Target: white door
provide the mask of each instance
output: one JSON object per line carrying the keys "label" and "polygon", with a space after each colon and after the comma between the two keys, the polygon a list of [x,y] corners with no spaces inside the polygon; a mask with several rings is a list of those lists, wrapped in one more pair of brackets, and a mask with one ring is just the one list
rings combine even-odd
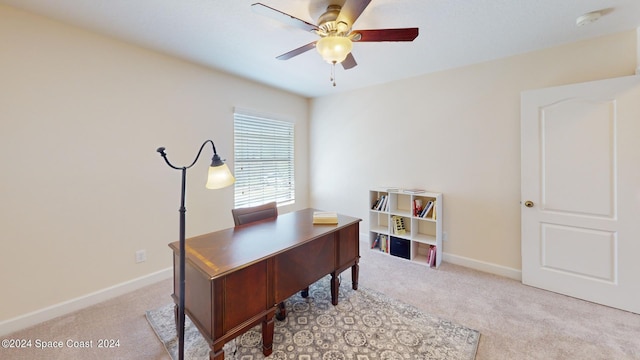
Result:
{"label": "white door", "polygon": [[522,280],[525,284],[640,314],[640,75],[620,78],[523,92],[521,99],[521,139],[522,143],[521,186],[522,205],[521,212]]}

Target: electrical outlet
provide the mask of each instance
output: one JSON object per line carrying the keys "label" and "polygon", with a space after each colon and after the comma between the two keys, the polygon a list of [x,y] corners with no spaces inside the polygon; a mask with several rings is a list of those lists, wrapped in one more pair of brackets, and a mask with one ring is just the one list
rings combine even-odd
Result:
{"label": "electrical outlet", "polygon": [[442,240],[445,241],[448,239],[448,235],[447,232],[443,232],[442,235]]}
{"label": "electrical outlet", "polygon": [[146,250],[139,250],[135,252],[135,259],[136,263],[141,263],[146,261]]}

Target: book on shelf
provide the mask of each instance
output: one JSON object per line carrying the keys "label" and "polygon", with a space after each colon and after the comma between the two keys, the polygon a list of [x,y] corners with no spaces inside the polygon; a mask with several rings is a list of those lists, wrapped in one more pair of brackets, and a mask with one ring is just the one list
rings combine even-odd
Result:
{"label": "book on shelf", "polygon": [[377,208],[380,202],[380,198],[378,198],[374,203],[372,207],[370,208],[373,210],[377,210]]}
{"label": "book on shelf", "polygon": [[434,201],[428,201],[421,212],[418,216],[418,217],[423,218],[427,218],[434,206]]}
{"label": "book on shelf", "polygon": [[409,194],[416,194],[423,193],[426,191],[422,189],[404,189],[403,192]]}
{"label": "book on shelf", "polygon": [[412,216],[417,217],[420,213],[422,210],[422,200],[420,199],[414,199],[412,205],[413,213],[412,211]]}
{"label": "book on shelf", "polygon": [[437,249],[435,245],[430,245],[429,248],[429,250],[427,254],[427,262],[431,268],[436,266],[436,257]]}
{"label": "book on shelf", "polygon": [[387,211],[388,207],[388,196],[386,195],[382,195],[382,196],[378,198],[372,207],[372,210],[381,211]]}
{"label": "book on shelf", "polygon": [[338,224],[338,220],[337,213],[335,212],[319,211],[315,211],[313,214],[313,224]]}
{"label": "book on shelf", "polygon": [[385,195],[383,198],[381,206],[379,210],[384,212],[388,211],[388,201],[389,197]]}
{"label": "book on shelf", "polygon": [[372,248],[373,249],[377,248],[382,252],[388,253],[389,251],[389,245],[388,241],[389,241],[387,236],[382,234],[377,234],[377,236],[373,243]]}
{"label": "book on shelf", "polygon": [[376,248],[383,252],[388,252],[388,247],[389,249],[388,243],[388,239],[386,235],[381,234],[377,234],[377,235],[373,242],[371,246],[371,249],[376,249]]}
{"label": "book on shelf", "polygon": [[377,234],[376,238],[373,241],[371,245],[371,249],[379,248],[380,244],[380,234]]}
{"label": "book on shelf", "polygon": [[433,203],[433,205],[431,213],[431,219],[436,220],[436,200],[434,200]]}

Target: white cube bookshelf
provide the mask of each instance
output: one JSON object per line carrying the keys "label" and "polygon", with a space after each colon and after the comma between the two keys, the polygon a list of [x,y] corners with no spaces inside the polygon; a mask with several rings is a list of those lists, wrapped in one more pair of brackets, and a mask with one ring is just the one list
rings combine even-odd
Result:
{"label": "white cube bookshelf", "polygon": [[[369,245],[373,251],[381,251],[385,253],[406,259],[413,262],[429,265],[428,256],[431,247],[435,247],[435,263],[431,265],[438,268],[442,259],[442,194],[433,192],[425,191],[380,188],[369,190]],[[433,203],[432,209],[424,217],[415,211],[415,203],[421,203],[424,208],[429,202]],[[396,218],[399,218],[404,225],[404,231],[396,229]],[[386,206],[382,208],[374,207],[379,201],[384,201]],[[381,244],[380,239],[386,238],[386,244]]]}

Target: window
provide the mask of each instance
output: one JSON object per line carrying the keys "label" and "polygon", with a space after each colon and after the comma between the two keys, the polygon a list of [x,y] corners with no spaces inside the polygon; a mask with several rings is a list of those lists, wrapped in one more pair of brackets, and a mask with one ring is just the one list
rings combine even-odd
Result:
{"label": "window", "polygon": [[234,174],[236,178],[234,208],[261,205],[275,200],[279,204],[295,202],[294,163],[294,123],[272,119],[236,111],[234,115]]}

